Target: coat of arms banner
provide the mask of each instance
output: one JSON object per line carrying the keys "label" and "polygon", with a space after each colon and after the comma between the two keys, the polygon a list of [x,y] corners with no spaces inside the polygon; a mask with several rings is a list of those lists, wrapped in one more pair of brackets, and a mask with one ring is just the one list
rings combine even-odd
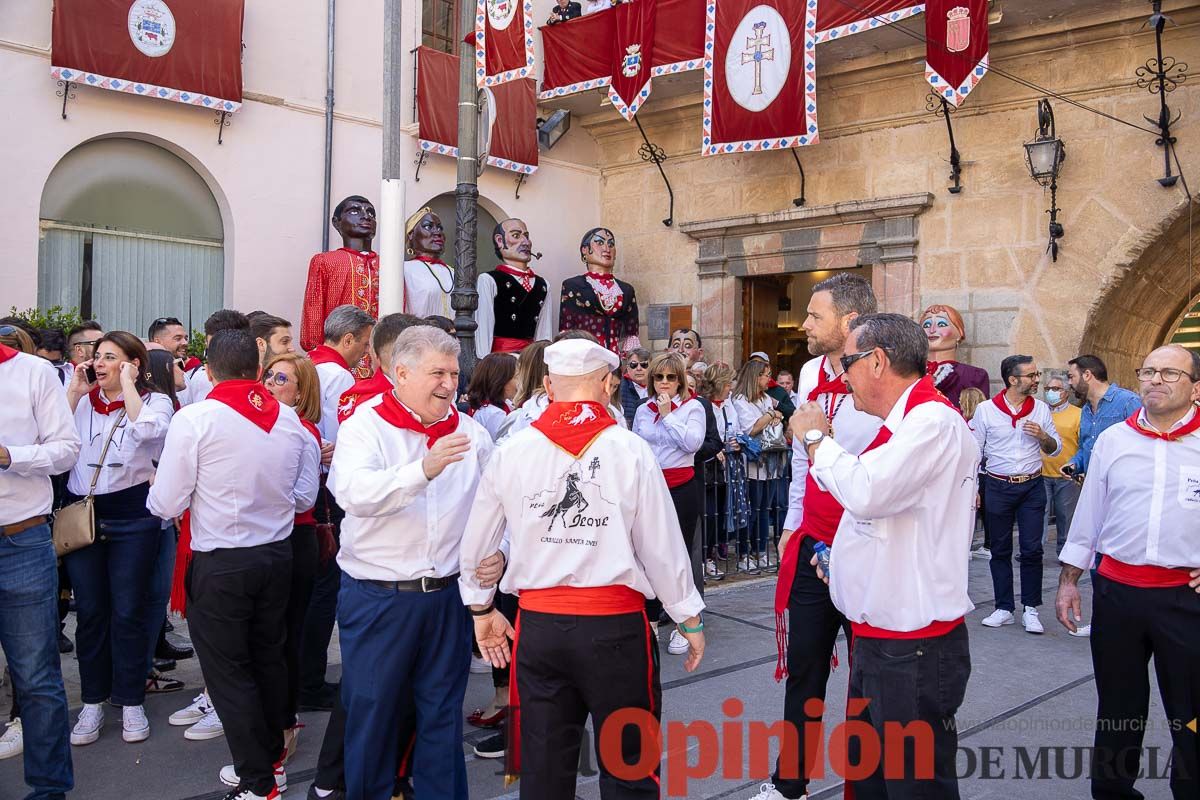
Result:
{"label": "coat of arms banner", "polygon": [[489,86],[530,76],[534,73],[534,44],[531,0],[477,0],[475,27],[476,75],[479,86]]}
{"label": "coat of arms banner", "polygon": [[243,89],[241,61],[244,0],[132,0],[54,0],[52,24],[51,75],[59,80],[229,112],[240,109]]}
{"label": "coat of arms banner", "polygon": [[926,77],[936,93],[950,103],[957,107],[988,71],[989,40],[987,0],[930,0],[926,3],[925,14],[927,48]]}
{"label": "coat of arms banner", "polygon": [[657,12],[657,0],[634,0],[634,2],[623,3],[615,9],[615,44],[611,69],[611,80],[608,93],[615,109],[630,122],[651,92],[651,67],[654,51],[655,20]]}

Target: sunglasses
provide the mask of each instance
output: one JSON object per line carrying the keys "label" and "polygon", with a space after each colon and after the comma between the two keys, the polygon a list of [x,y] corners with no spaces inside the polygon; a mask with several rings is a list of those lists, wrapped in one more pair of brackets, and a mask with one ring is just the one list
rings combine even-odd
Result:
{"label": "sunglasses", "polygon": [[840,362],[843,372],[847,372],[852,364],[874,353],[877,348],[887,352],[890,348],[884,347],[879,347],[863,351],[845,355],[840,358]]}
{"label": "sunglasses", "polygon": [[15,335],[19,329],[14,326],[10,325],[4,325],[0,327],[0,336],[6,336]]}
{"label": "sunglasses", "polygon": [[665,374],[661,373],[653,375],[653,380],[657,382],[660,381],[678,381],[678,375],[674,374]]}
{"label": "sunglasses", "polygon": [[169,325],[183,325],[177,318],[171,317],[161,317],[151,322],[152,326]]}
{"label": "sunglasses", "polygon": [[628,369],[643,369],[648,367],[649,363],[648,361],[632,361],[628,363]]}
{"label": "sunglasses", "polygon": [[288,375],[282,372],[268,371],[263,375],[263,381],[264,385],[271,383],[273,383],[277,386],[285,386],[289,381]]}

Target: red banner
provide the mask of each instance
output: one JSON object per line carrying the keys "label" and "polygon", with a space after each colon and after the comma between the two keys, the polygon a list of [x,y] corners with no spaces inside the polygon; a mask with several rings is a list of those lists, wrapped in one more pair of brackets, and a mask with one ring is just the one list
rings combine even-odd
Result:
{"label": "red banner", "polygon": [[[484,87],[487,104],[484,117],[489,125],[482,133],[487,138],[488,150],[486,164],[508,170],[528,174],[536,170],[538,162],[536,95],[533,78],[524,78]],[[417,89],[418,137],[421,150],[442,155],[457,156],[457,139],[458,57],[426,47],[419,47],[418,52]]]}
{"label": "red banner", "polygon": [[818,43],[886,26],[921,12],[924,4],[918,0],[825,0],[818,5],[817,19]]}
{"label": "red banner", "polygon": [[615,26],[616,34],[611,41],[615,43],[613,58],[610,64],[611,73],[609,96],[614,108],[630,122],[651,92],[651,77],[657,0],[633,0],[618,6],[615,10]]}
{"label": "red banner", "polygon": [[231,112],[241,107],[243,89],[241,63],[243,0],[132,0],[54,0],[52,27],[51,74],[59,80]]}
{"label": "red banner", "polygon": [[817,0],[803,0],[803,13],[797,13],[797,0],[708,0],[702,153],[708,155],[793,147],[817,142],[815,58]]}
{"label": "red banner", "polygon": [[477,0],[475,27],[476,73],[479,86],[498,84],[532,75],[534,68],[534,44],[531,0]]}
{"label": "red banner", "polygon": [[987,0],[928,0],[925,11],[927,49],[926,78],[939,96],[957,107],[988,71],[989,40]]}

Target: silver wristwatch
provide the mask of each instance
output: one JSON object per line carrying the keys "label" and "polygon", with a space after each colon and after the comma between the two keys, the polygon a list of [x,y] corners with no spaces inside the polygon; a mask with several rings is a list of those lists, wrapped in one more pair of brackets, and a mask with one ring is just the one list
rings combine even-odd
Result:
{"label": "silver wristwatch", "polygon": [[826,437],[826,434],[817,429],[809,429],[804,435],[803,439],[806,449],[818,444]]}

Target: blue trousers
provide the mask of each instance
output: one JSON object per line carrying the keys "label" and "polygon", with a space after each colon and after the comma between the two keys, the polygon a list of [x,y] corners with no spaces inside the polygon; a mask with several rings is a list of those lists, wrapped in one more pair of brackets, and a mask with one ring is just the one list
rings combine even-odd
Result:
{"label": "blue trousers", "polygon": [[74,785],[69,739],[68,707],[61,670],[57,642],[59,627],[57,604],[58,584],[56,562],[49,525],[42,524],[11,536],[0,537],[0,643],[8,663],[16,696],[23,714],[25,782],[33,789],[27,800],[61,800]]}
{"label": "blue trousers", "polygon": [[1021,484],[1014,484],[984,475],[985,506],[985,526],[991,550],[990,569],[993,580],[997,609],[1015,611],[1012,562],[1014,521],[1018,530],[1019,554],[1022,605],[1036,607],[1042,605],[1043,551],[1042,543],[1043,519],[1046,502],[1044,479],[1040,476]]}
{"label": "blue trousers", "polygon": [[343,663],[342,700],[346,711],[345,760],[346,796],[351,800],[375,800],[391,796],[397,775],[399,726],[407,692],[416,697],[417,733],[412,760],[414,789],[419,800],[467,800],[468,790],[462,742],[463,707],[471,653],[472,623],[456,586],[429,593],[396,591],[343,574],[338,600],[338,621]]}
{"label": "blue trousers", "polygon": [[76,638],[83,702],[96,704],[110,699],[115,705],[136,706],[143,704],[146,678],[146,600],[161,539],[161,520],[154,517],[125,520],[96,519],[96,542],[64,558],[76,597],[77,629]]}
{"label": "blue trousers", "polygon": [[1069,478],[1043,478],[1047,500],[1043,526],[1043,545],[1048,544],[1050,510],[1053,510],[1056,518],[1056,554],[1060,554],[1068,538],[1071,521],[1081,493],[1081,485]]}
{"label": "blue trousers", "polygon": [[175,526],[170,524],[161,530],[158,549],[147,594],[145,616],[145,634],[147,638],[146,665],[147,673],[152,669],[154,656],[169,601],[174,569],[176,552]]}

